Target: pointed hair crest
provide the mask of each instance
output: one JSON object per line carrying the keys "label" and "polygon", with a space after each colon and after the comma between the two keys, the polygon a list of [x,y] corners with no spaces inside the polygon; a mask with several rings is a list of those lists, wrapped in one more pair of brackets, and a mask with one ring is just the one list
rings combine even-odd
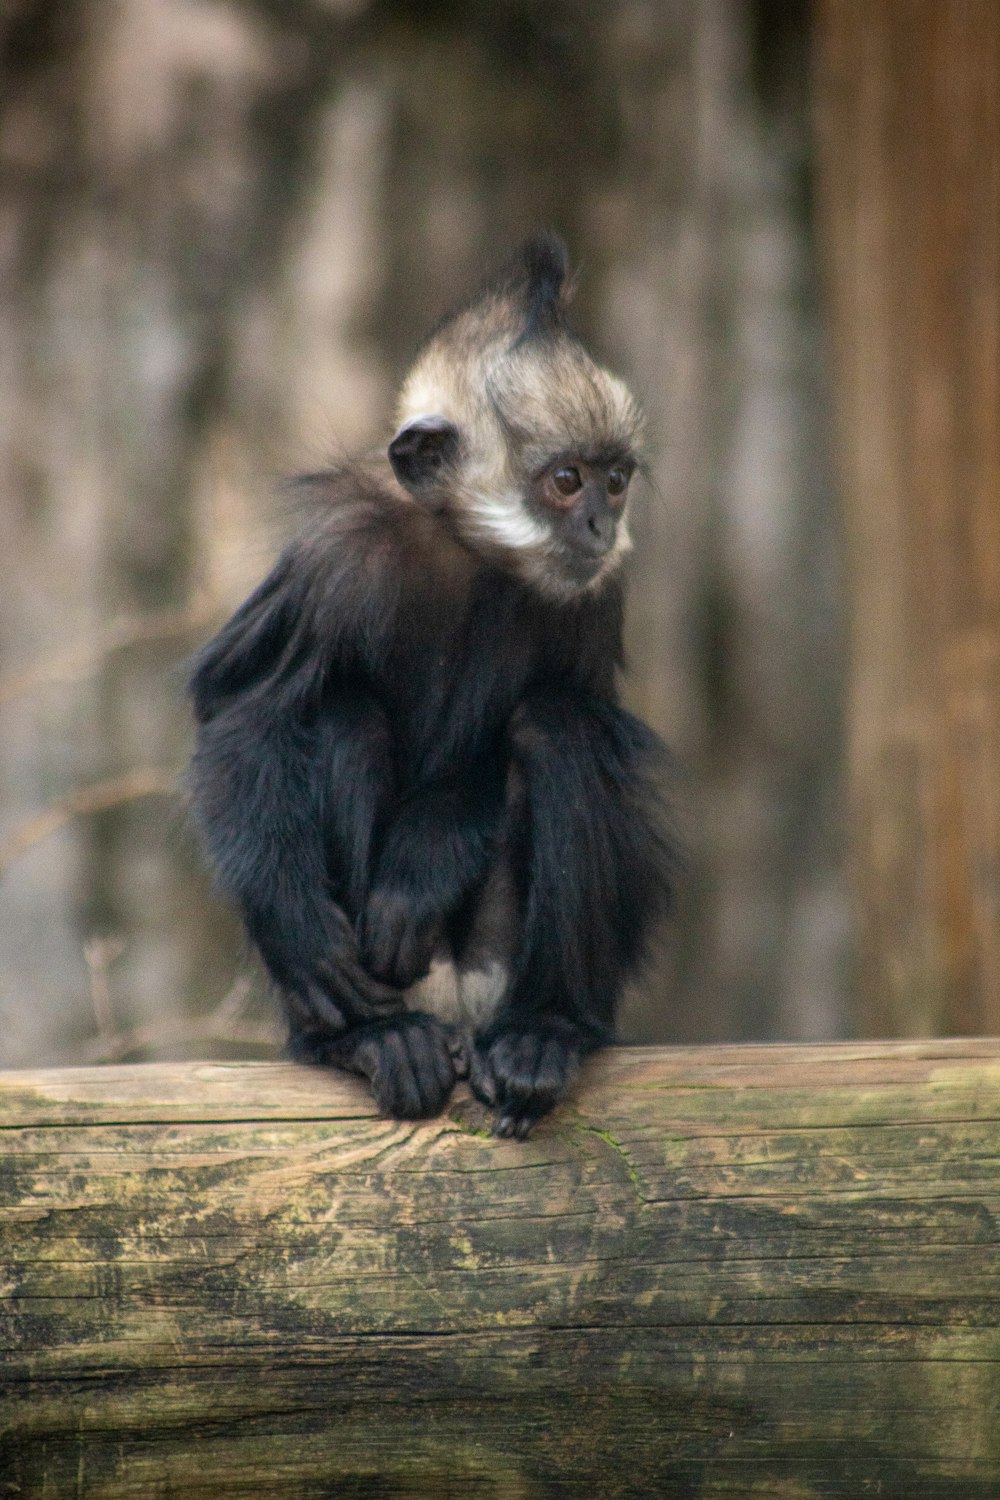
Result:
{"label": "pointed hair crest", "polygon": [[569,297],[567,250],[558,235],[541,233],[528,239],[476,296],[445,320],[429,338],[402,386],[398,415],[400,423],[435,414],[448,418],[462,434],[465,452],[490,444],[489,429],[519,427],[559,446],[635,446],[641,423],[637,405],[623,383],[593,360],[565,319],[564,309]]}
{"label": "pointed hair crest", "polygon": [[519,338],[527,341],[564,326],[562,312],[571,290],[567,285],[569,268],[566,248],[559,236],[544,232],[526,241],[501,275],[507,277],[511,293],[520,295],[525,325]]}

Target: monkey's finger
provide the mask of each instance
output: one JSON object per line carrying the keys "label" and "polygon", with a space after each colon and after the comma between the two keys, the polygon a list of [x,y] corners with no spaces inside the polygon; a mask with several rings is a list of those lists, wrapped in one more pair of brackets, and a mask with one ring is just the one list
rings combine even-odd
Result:
{"label": "monkey's finger", "polygon": [[450,1026],[445,1027],[448,1048],[456,1075],[460,1080],[469,1078],[471,1069],[470,1054],[474,1049],[467,1045],[466,1039],[458,1028]]}
{"label": "monkey's finger", "polygon": [[430,1016],[408,1015],[382,1034],[380,1060],[373,1082],[373,1089],[382,1111],[396,1118],[419,1119],[439,1113],[454,1086],[456,1073],[443,1027]]}
{"label": "monkey's finger", "polygon": [[478,1046],[472,1045],[468,1055],[468,1074],[470,1086],[476,1098],[486,1105],[494,1105],[498,1103],[496,1082],[489,1064],[488,1056]]}
{"label": "monkey's finger", "polygon": [[373,1091],[382,1112],[396,1118],[419,1118],[423,1111],[423,1103],[401,1030],[393,1028],[379,1038],[379,1058],[372,1082]]}
{"label": "monkey's finger", "polygon": [[438,1024],[409,1033],[413,1063],[424,1097],[429,1099],[436,1096],[440,1099],[439,1108],[451,1091],[456,1077],[455,1065],[444,1028]]}

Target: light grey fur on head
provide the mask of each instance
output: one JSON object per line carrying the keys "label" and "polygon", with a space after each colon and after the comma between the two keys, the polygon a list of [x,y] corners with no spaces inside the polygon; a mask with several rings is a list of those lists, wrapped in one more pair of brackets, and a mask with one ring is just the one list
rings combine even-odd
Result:
{"label": "light grey fur on head", "polygon": [[[531,327],[531,285],[508,277],[505,283],[488,287],[479,298],[447,321],[426,344],[403,384],[398,407],[399,426],[426,416],[444,417],[459,433],[458,455],[450,471],[447,509],[472,545],[503,553],[508,565],[546,593],[576,593],[581,586],[563,578],[554,562],[552,534],[542,518],[525,509],[525,485],[556,458],[611,452],[626,457],[634,453],[641,436],[642,420],[638,405],[622,381],[598,364],[562,321],[560,296],[542,327]],[[616,569],[631,545],[625,518],[621,520],[614,546],[586,588],[596,587]]]}

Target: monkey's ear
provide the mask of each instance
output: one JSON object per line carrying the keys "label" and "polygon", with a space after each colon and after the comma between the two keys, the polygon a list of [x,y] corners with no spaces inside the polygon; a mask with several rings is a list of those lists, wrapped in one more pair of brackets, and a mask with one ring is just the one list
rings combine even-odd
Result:
{"label": "monkey's ear", "polygon": [[458,451],[459,435],[457,427],[444,417],[437,415],[426,415],[408,421],[397,432],[388,447],[388,455],[397,479],[405,488],[416,494],[426,493],[436,486],[443,468],[453,460]]}

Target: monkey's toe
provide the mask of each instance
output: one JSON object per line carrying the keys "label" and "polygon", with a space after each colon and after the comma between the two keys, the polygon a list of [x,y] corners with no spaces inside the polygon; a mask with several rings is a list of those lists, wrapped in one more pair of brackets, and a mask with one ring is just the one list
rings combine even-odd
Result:
{"label": "monkey's toe", "polygon": [[492,1133],[498,1137],[524,1139],[533,1127],[567,1092],[578,1069],[581,1053],[580,1042],[565,1031],[539,1025],[522,1027],[510,1027],[478,1051],[470,1079],[479,1098],[496,1108]]}

